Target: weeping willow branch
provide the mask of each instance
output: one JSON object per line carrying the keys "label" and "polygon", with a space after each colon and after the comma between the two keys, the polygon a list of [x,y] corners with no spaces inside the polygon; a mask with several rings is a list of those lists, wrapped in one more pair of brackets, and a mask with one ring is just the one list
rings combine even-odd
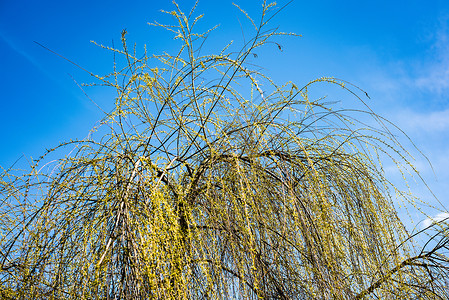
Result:
{"label": "weeping willow branch", "polygon": [[[199,34],[195,31],[202,16],[194,17],[194,9],[186,16],[175,3],[175,9],[166,13],[173,17],[174,25],[153,24],[167,30],[181,42],[176,54],[151,55],[129,47],[123,30],[121,48],[100,46],[115,54],[114,71],[106,75],[93,75],[97,84],[117,90],[114,109],[106,114],[87,140],[64,142],[31,164],[29,171],[7,169],[0,176],[0,295],[6,299],[363,299],[448,299],[447,225],[443,222],[425,247],[419,247],[402,223],[394,206],[396,189],[385,176],[380,162],[394,164],[403,172],[414,171],[411,156],[398,141],[396,128],[370,110],[338,109],[324,98],[313,99],[315,92],[334,86],[344,90],[357,102],[364,104],[365,92],[349,82],[328,77],[319,78],[304,84],[290,82],[280,85],[262,73],[254,63],[263,49],[281,55],[282,46],[275,39],[279,36],[295,36],[268,27],[268,22],[281,11],[276,5],[264,2],[259,20],[251,18],[243,9],[254,35],[239,48],[231,43],[215,54],[200,55],[211,29]],[[413,202],[414,198],[398,193],[406,201]]]}

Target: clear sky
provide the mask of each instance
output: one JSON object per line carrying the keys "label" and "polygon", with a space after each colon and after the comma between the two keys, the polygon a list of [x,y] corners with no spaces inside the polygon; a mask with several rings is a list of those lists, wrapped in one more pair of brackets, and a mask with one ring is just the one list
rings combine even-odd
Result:
{"label": "clear sky", "polygon": [[[391,120],[405,131],[432,162],[435,175],[422,157],[417,157],[416,165],[441,202],[449,206],[449,78],[449,0],[371,1],[307,1],[295,0],[270,23],[284,31],[302,34],[302,38],[288,38],[280,40],[284,50],[280,52],[275,49],[261,53],[257,62],[278,82],[292,80],[299,86],[316,77],[333,76],[347,80],[363,88],[371,95],[370,105],[377,112]],[[146,23],[157,20],[167,24],[172,21],[159,10],[171,10],[175,7],[168,0],[136,1],[100,1],[0,0],[0,127],[0,166],[8,167],[21,155],[37,157],[50,148],[65,140],[85,137],[101,116],[101,112],[85,96],[75,83],[92,82],[90,76],[78,68],[34,43],[39,42],[96,74],[105,74],[112,71],[113,55],[92,44],[91,40],[104,45],[119,45],[121,29],[127,28],[129,42],[135,42],[141,50],[145,43],[150,53],[156,54],[176,48],[176,43],[163,29],[151,27]],[[199,26],[204,29],[220,23],[209,43],[209,47],[220,49],[229,39],[241,44],[245,32],[249,37],[251,29],[241,13],[227,0],[216,1],[200,0],[196,13],[205,13],[204,21]],[[90,97],[107,110],[113,105],[113,91],[101,89],[85,89]],[[260,15],[261,1],[249,0],[234,0],[255,19]],[[421,186],[415,186],[416,194],[435,204]],[[194,1],[178,0],[180,6],[188,12]],[[279,1],[277,6],[282,6],[288,1]]]}

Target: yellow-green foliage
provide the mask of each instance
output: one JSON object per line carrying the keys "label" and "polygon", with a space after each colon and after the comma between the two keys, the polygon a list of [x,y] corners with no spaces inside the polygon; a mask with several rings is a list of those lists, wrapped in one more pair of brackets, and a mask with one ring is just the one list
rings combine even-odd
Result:
{"label": "yellow-green foliage", "polygon": [[182,44],[177,54],[148,55],[139,56],[127,46],[124,31],[122,35],[122,49],[108,49],[125,58],[126,66],[106,76],[95,76],[101,84],[117,89],[116,108],[105,116],[93,139],[63,144],[59,147],[76,146],[71,155],[44,166],[45,157],[31,166],[31,172],[25,174],[7,170],[1,178],[0,290],[3,299],[351,299],[363,298],[388,299],[448,299],[445,275],[448,259],[439,252],[447,246],[444,238],[434,252],[415,252],[409,236],[397,215],[389,192],[392,187],[378,166],[378,157],[388,157],[399,164],[408,165],[408,156],[378,116],[371,112],[366,113],[378,122],[379,130],[366,126],[354,119],[350,111],[335,111],[321,99],[309,100],[308,89],[325,83],[338,86],[356,96],[364,92],[351,84],[332,78],[318,78],[299,89],[294,83],[278,85],[246,63],[246,59],[275,36],[288,35],[267,27],[267,22],[277,11],[272,4],[264,4],[260,23],[251,19],[256,35],[238,52],[228,52],[227,47],[216,55],[201,55],[199,50],[207,34],[194,33],[193,28],[199,19],[185,14],[178,7],[170,13],[177,23],[173,26],[155,24],[175,33]]}

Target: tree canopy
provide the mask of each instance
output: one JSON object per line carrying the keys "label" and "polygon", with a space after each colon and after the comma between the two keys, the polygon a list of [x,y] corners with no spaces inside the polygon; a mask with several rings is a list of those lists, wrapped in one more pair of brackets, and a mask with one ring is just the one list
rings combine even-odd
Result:
{"label": "tree canopy", "polygon": [[[177,54],[142,54],[128,44],[123,30],[121,48],[103,47],[117,56],[113,72],[103,76],[93,74],[98,84],[114,88],[117,92],[114,109],[107,113],[88,139],[63,143],[32,163],[28,172],[11,169],[3,171],[0,181],[1,202],[0,241],[0,292],[3,299],[390,299],[448,299],[448,229],[443,222],[434,225],[426,245],[417,244],[400,219],[394,205],[395,197],[413,200],[395,189],[383,172],[380,161],[386,159],[413,171],[410,156],[391,131],[394,126],[370,110],[337,109],[325,98],[311,98],[309,90],[324,84],[339,86],[350,96],[364,104],[367,94],[356,86],[343,80],[326,77],[315,79],[302,86],[291,82],[279,84],[248,62],[248,57],[256,57],[258,48],[268,45],[278,52],[283,47],[275,40],[279,36],[293,35],[270,28],[269,23],[282,9],[265,2],[258,22],[242,10],[254,28],[254,35],[236,52],[228,45],[215,54],[203,55],[201,50],[211,29],[199,34],[194,29],[202,16],[195,17],[194,9],[187,15],[177,6],[168,13],[176,20],[174,25],[153,24],[171,31],[182,43]],[[60,149],[72,149],[70,153],[53,161],[46,157],[57,155]]]}

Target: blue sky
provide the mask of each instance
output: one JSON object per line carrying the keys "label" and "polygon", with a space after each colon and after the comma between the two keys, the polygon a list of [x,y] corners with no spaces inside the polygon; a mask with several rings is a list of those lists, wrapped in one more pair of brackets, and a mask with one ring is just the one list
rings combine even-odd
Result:
{"label": "blue sky", "polygon": [[[403,129],[432,162],[434,173],[423,157],[417,156],[415,164],[441,202],[449,206],[449,199],[446,195],[449,188],[449,69],[449,1],[305,1],[295,0],[270,23],[282,31],[300,33],[302,38],[280,39],[284,52],[274,50],[261,53],[257,62],[278,82],[292,80],[299,86],[316,77],[333,76],[347,80],[363,88],[371,95],[370,106]],[[36,41],[70,59],[93,73],[104,74],[112,71],[113,55],[92,44],[91,40],[104,45],[119,45],[121,29],[127,28],[129,42],[136,42],[141,50],[146,43],[149,52],[156,54],[176,48],[176,43],[163,29],[151,27],[146,23],[156,20],[167,23],[171,21],[169,17],[161,13],[160,9],[171,10],[175,7],[168,0],[148,1],[41,1],[0,1],[0,81],[1,97],[0,166],[7,167],[22,155],[36,157],[63,140],[84,138],[102,114],[75,84],[92,82],[87,73],[37,45]],[[228,0],[216,1],[201,0],[196,12],[206,14],[199,26],[204,29],[220,23],[220,28],[213,34],[208,47],[220,49],[229,39],[241,44],[243,39],[242,30],[248,35],[252,30],[241,13]],[[106,110],[113,105],[113,91],[92,88],[86,90],[90,97]],[[261,1],[235,1],[255,19],[260,15]],[[437,204],[421,184],[412,182],[412,190],[426,201]],[[178,1],[185,11],[190,10],[194,1]],[[280,1],[277,6],[282,6],[287,1]],[[392,170],[391,177],[398,175]]]}

